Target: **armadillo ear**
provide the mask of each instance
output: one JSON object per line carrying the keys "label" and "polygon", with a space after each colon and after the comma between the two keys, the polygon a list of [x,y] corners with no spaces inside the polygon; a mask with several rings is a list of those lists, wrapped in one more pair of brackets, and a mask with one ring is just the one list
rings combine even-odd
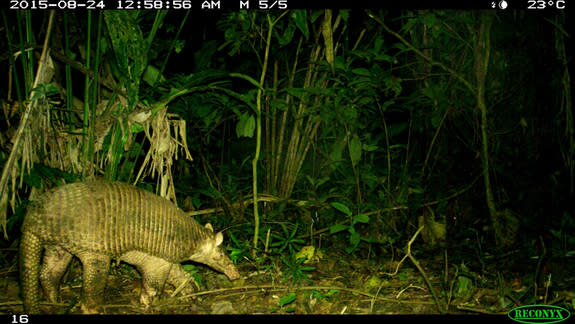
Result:
{"label": "armadillo ear", "polygon": [[211,224],[210,223],[206,223],[205,227],[211,231],[212,233],[213,231],[213,229]]}
{"label": "armadillo ear", "polygon": [[217,246],[218,246],[222,244],[223,240],[223,234],[220,232],[219,232],[215,235],[216,245]]}

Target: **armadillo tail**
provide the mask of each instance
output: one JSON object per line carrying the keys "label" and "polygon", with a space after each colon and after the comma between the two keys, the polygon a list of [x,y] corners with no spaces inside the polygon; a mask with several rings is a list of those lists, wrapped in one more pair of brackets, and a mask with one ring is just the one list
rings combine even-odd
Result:
{"label": "armadillo tail", "polygon": [[41,255],[42,249],[39,237],[29,232],[23,232],[20,245],[20,253],[19,258],[20,262],[21,290],[24,308],[24,312],[28,314],[36,314],[40,312],[39,303],[39,278]]}

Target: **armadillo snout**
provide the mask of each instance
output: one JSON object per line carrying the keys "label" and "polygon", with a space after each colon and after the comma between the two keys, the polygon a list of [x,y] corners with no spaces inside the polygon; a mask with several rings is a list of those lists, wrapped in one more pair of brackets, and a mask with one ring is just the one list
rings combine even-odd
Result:
{"label": "armadillo snout", "polygon": [[239,279],[240,275],[238,269],[234,266],[232,265],[231,267],[227,268],[224,272],[224,273],[230,280],[234,280]]}

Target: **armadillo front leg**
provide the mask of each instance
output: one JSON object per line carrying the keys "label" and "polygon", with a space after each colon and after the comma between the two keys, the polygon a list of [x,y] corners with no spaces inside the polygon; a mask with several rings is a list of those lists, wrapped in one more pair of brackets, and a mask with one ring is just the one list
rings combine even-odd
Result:
{"label": "armadillo front leg", "polygon": [[77,255],[81,261],[83,266],[83,274],[84,278],[82,294],[81,308],[83,313],[88,314],[97,314],[99,311],[99,304],[101,303],[103,294],[107,279],[111,259],[108,255],[91,252],[84,252]]}
{"label": "armadillo front leg", "polygon": [[193,287],[188,279],[193,280],[189,274],[182,268],[180,264],[171,263],[163,259],[149,255],[145,253],[136,251],[132,251],[122,255],[121,260],[135,266],[142,276],[142,292],[140,297],[140,301],[143,305],[147,306],[151,305],[154,297],[163,286],[167,283],[177,288],[188,280],[188,284],[184,288],[184,293],[193,293]]}
{"label": "armadillo front leg", "polygon": [[185,284],[181,291],[183,295],[188,295],[194,293],[194,287],[200,288],[194,278],[186,271],[183,268],[181,264],[172,264],[169,274],[167,283],[171,285],[176,289],[180,288],[180,286]]}
{"label": "armadillo front leg", "polygon": [[43,288],[50,301],[54,303],[57,302],[59,291],[60,281],[67,268],[67,267],[71,260],[73,255],[61,247],[59,246],[48,246],[45,250],[43,264],[40,273],[40,280]]}

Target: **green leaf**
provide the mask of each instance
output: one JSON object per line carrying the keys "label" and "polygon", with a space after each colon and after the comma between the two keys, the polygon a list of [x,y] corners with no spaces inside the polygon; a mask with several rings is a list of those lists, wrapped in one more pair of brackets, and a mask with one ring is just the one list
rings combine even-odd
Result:
{"label": "green leaf", "polygon": [[60,93],[60,91],[58,87],[53,83],[48,83],[43,85],[45,93],[46,96],[50,96],[55,95]]}
{"label": "green leaf", "polygon": [[282,307],[293,302],[296,298],[296,294],[295,293],[291,293],[286,296],[282,297],[280,300],[280,306]]}
{"label": "green leaf", "polygon": [[388,110],[386,109],[390,106],[395,104],[395,101],[393,100],[388,100],[390,101],[385,101],[382,105],[382,109],[384,112]]}
{"label": "green leaf", "polygon": [[353,248],[357,247],[361,240],[360,234],[354,230],[353,229],[353,233],[351,233],[350,238],[350,244],[351,244]]}
{"label": "green leaf", "polygon": [[183,264],[182,267],[186,272],[193,272],[197,271],[196,265],[195,267],[193,264]]}
{"label": "green leaf", "polygon": [[260,83],[254,79],[250,76],[245,74],[239,73],[230,73],[229,75],[232,77],[236,77],[242,79],[243,79],[249,82],[257,88],[261,88]]}
{"label": "green leaf", "polygon": [[143,131],[143,126],[141,124],[137,123],[132,123],[131,126],[131,130],[130,128],[131,133],[138,133],[142,131]]}
{"label": "green leaf", "polygon": [[246,137],[250,138],[253,137],[255,129],[255,117],[247,112],[240,115],[240,118],[236,126],[236,133],[238,137]]}
{"label": "green leaf", "polygon": [[59,94],[59,88],[57,87],[52,83],[45,83],[47,84],[42,84],[34,88],[33,96],[30,98],[33,100],[37,99],[36,100],[51,96],[52,95]]}
{"label": "green leaf", "polygon": [[384,42],[384,39],[380,36],[381,37],[377,37],[374,41],[374,47],[373,52],[376,53],[380,53],[381,51],[382,46]]}
{"label": "green leaf", "polygon": [[396,97],[400,94],[402,90],[402,86],[401,85],[402,80],[401,78],[393,77],[388,77],[390,78],[386,78],[384,81],[385,86],[393,91],[394,91]]}
{"label": "green leaf", "polygon": [[352,216],[350,215],[352,214],[349,208],[345,205],[341,203],[337,202],[333,202],[329,204],[334,208],[342,212],[348,216]]}
{"label": "green leaf", "polygon": [[330,297],[335,294],[339,293],[341,291],[338,289],[330,289],[326,295],[326,296]]}
{"label": "green leaf", "polygon": [[166,80],[164,76],[162,75],[161,74],[159,69],[152,65],[148,65],[145,70],[142,79],[143,80],[150,86],[154,86],[156,81],[160,82],[164,82]]}
{"label": "green leaf", "polygon": [[351,70],[352,73],[360,76],[369,77],[371,76],[371,72],[368,69],[364,68],[356,68]]}
{"label": "green leaf", "polygon": [[332,234],[340,232],[345,230],[348,229],[348,226],[341,224],[335,224],[330,227],[330,234]]}
{"label": "green leaf", "polygon": [[412,189],[412,193],[415,194],[423,194],[424,192],[424,190],[420,187],[412,187],[414,188],[410,188]]}
{"label": "green leaf", "polygon": [[362,146],[362,150],[367,152],[371,152],[377,150],[379,147],[376,145],[363,144]]}
{"label": "green leaf", "polygon": [[303,33],[306,40],[308,39],[309,35],[309,31],[307,23],[307,10],[295,10],[291,13],[291,17],[295,22],[295,23],[299,30]]}
{"label": "green leaf", "polygon": [[283,34],[279,35],[278,33],[278,39],[280,47],[282,47],[288,44],[292,41],[296,29],[296,25],[289,24],[288,25],[285,29]]}
{"label": "green leaf", "polygon": [[345,139],[343,138],[339,141],[335,141],[331,146],[331,152],[329,153],[330,163],[331,161],[330,166],[335,169],[337,161],[338,162],[340,162],[344,159],[342,158],[344,147],[345,149]]}
{"label": "green leaf", "polygon": [[358,136],[356,135],[355,134],[349,144],[350,156],[353,167],[355,167],[360,160],[361,159],[362,145],[360,140]]}
{"label": "green leaf", "polygon": [[302,271],[315,271],[316,268],[312,266],[303,266],[299,269]]}
{"label": "green leaf", "polygon": [[368,215],[363,214],[359,214],[353,217],[353,223],[369,223],[370,219]]}

